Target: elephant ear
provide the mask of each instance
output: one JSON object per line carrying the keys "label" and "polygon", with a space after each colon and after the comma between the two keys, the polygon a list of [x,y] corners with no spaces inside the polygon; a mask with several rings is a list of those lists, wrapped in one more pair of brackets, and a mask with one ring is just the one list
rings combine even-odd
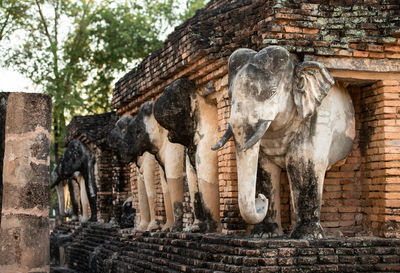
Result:
{"label": "elephant ear", "polygon": [[334,80],[325,67],[320,62],[308,61],[297,65],[295,69],[293,88],[294,101],[300,117],[304,119],[312,115],[328,93],[328,92],[334,84]]}

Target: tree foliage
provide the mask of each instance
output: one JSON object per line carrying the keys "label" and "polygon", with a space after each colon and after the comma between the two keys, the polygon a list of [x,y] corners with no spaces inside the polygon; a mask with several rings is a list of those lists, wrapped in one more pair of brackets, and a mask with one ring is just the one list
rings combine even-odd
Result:
{"label": "tree foliage", "polygon": [[[2,65],[13,68],[21,73],[53,98],[53,152],[56,157],[60,154],[67,120],[74,115],[101,113],[110,110],[112,85],[122,72],[126,72],[150,53],[162,45],[161,37],[168,29],[194,14],[194,10],[204,5],[206,1],[202,0],[127,0],[123,1],[105,0],[0,0],[0,47],[2,54]],[[182,2],[186,3],[187,10],[181,10]],[[5,44],[5,40],[12,41]]]}
{"label": "tree foliage", "polygon": [[27,15],[27,11],[30,6],[30,1],[26,0],[0,0],[0,42],[4,39],[8,39],[11,34],[18,29],[24,26]]}

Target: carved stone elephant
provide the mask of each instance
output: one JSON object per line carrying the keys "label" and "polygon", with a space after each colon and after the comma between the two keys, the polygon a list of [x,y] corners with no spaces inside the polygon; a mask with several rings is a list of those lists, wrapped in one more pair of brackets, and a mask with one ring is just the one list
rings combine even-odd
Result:
{"label": "carved stone elephant", "polygon": [[140,109],[136,117],[129,115],[125,116],[118,120],[109,137],[109,143],[111,147],[118,149],[122,161],[127,162],[134,162],[138,164],[138,157],[147,152],[154,155],[160,167],[160,175],[164,199],[164,203],[166,212],[166,221],[161,230],[181,231],[183,226],[183,170],[184,148],[182,145],[172,143],[168,141],[166,130],[158,124],[153,115],[153,102],[146,102]]}
{"label": "carved stone elephant", "polygon": [[[95,164],[95,158],[92,152],[88,148],[85,144],[80,141],[75,139],[71,141],[61,157],[58,162],[52,173],[53,187],[57,186],[63,179],[67,179],[72,177],[75,172],[79,172],[85,181],[84,185],[85,190],[87,194],[88,200],[90,206],[91,214],[89,221],[97,221],[97,208],[96,203],[97,189],[94,172]],[[83,190],[81,187],[81,195]]]}
{"label": "carved stone elephant", "polygon": [[187,153],[186,166],[190,196],[195,215],[195,222],[194,226],[198,225],[200,231],[214,232],[220,230],[219,199],[219,194],[217,157],[217,153],[210,150],[211,145],[217,141],[218,122],[217,109],[216,105],[204,97],[196,91],[193,83],[189,79],[182,78],[175,81],[165,88],[164,92],[156,101],[154,105],[154,116],[160,125],[168,130],[168,139],[172,142],[181,144],[187,147]]}
{"label": "carved stone elephant", "polygon": [[[295,219],[294,227],[291,233],[291,238],[323,238],[324,234],[320,222],[320,211],[325,172],[327,168],[346,157],[351,151],[355,134],[354,108],[350,97],[346,90],[336,85],[332,77],[323,65],[317,62],[307,62],[297,63],[294,57],[284,47],[270,46],[258,52],[248,49],[239,49],[230,56],[228,64],[229,80],[229,96],[231,104],[231,114],[229,124],[225,134],[213,149],[221,148],[233,135],[235,143],[238,174],[239,207],[242,216],[248,224],[258,224],[266,217],[268,230],[263,231],[272,235],[281,235],[280,206],[279,192],[281,170],[286,169],[288,174]],[[261,194],[256,199],[256,178],[259,165],[268,181],[264,181],[271,190],[265,193],[267,197]]]}

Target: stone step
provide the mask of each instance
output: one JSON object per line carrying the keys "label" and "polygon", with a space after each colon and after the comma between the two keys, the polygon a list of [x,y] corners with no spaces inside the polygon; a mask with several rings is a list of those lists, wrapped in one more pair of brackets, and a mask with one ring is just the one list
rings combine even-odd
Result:
{"label": "stone step", "polygon": [[50,273],[78,273],[78,272],[72,269],[66,268],[65,267],[51,266],[50,269]]}

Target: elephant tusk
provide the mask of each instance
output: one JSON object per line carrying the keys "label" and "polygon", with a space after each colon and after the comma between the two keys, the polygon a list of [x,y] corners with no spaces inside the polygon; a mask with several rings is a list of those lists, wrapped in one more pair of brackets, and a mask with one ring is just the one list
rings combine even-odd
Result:
{"label": "elephant tusk", "polygon": [[228,126],[224,134],[217,144],[210,148],[215,151],[219,149],[224,146],[227,142],[233,135],[232,129],[230,124],[228,124]]}
{"label": "elephant tusk", "polygon": [[262,137],[265,133],[269,127],[271,120],[264,120],[257,130],[253,136],[246,142],[242,148],[242,151],[246,151],[247,150],[257,143]]}

